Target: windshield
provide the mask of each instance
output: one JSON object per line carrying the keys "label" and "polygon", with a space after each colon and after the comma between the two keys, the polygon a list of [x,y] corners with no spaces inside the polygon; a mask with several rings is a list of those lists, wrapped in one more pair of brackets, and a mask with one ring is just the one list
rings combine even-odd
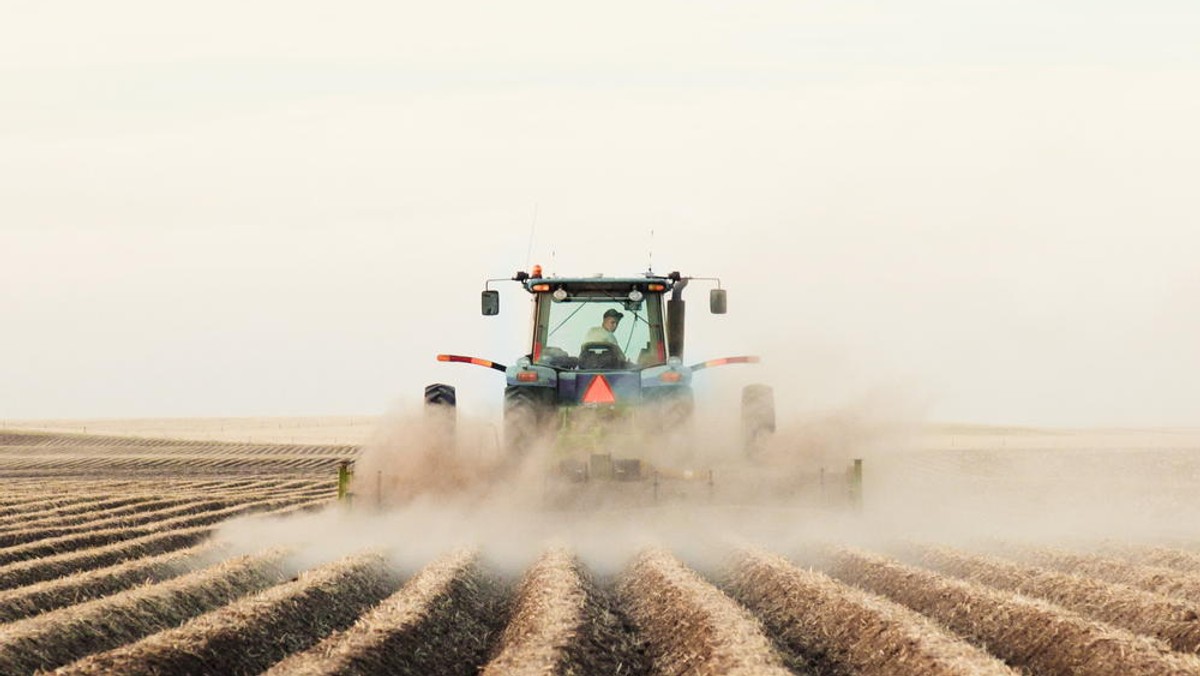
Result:
{"label": "windshield", "polygon": [[[609,295],[575,296],[564,302],[553,301],[546,293],[539,300],[534,353],[536,362],[560,368],[589,368],[586,352],[603,352],[613,355],[599,362],[610,368],[636,368],[665,362],[660,297],[653,294],[636,303]],[[578,363],[582,356],[584,364]]]}

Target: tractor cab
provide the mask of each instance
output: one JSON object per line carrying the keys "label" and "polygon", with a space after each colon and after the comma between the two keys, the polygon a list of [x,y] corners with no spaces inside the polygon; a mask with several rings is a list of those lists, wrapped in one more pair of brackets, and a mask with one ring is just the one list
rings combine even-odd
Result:
{"label": "tractor cab", "polygon": [[534,296],[533,330],[530,357],[533,364],[560,370],[634,370],[666,363],[668,355],[662,294],[673,284],[669,278],[608,278],[526,279],[523,286]]}

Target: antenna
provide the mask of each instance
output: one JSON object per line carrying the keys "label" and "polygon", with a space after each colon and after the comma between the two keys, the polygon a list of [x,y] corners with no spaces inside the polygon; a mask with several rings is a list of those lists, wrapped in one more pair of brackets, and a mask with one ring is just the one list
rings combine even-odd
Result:
{"label": "antenna", "polygon": [[538,205],[535,201],[531,221],[531,226],[527,251],[527,257],[526,268],[528,269],[532,263],[532,252],[535,236],[536,225],[538,213]]}
{"label": "antenna", "polygon": [[648,267],[647,272],[653,274],[653,254],[654,234],[654,230],[652,227],[649,234],[650,236],[649,252],[648,255]]}

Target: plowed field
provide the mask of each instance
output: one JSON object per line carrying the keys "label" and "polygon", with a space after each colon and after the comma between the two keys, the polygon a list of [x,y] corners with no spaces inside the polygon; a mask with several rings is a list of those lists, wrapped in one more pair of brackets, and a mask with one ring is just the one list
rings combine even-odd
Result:
{"label": "plowed field", "polygon": [[[508,515],[479,528],[504,530],[483,543],[456,536],[457,522],[424,503],[410,505],[401,517],[363,521],[336,500],[336,466],[359,452],[352,446],[272,445],[138,439],[8,431],[0,441],[0,673],[135,674],[475,674],[858,674],[1200,674],[1200,552],[1186,540],[1150,543],[1099,537],[1049,546],[1043,538],[939,541],[910,533],[888,538],[806,536],[765,542],[708,520],[672,537],[629,536],[644,513],[631,510],[613,515],[626,529],[608,528],[623,544],[607,548],[603,533],[588,532],[589,547],[524,532]],[[785,533],[791,513],[759,511],[741,518],[773,521]]]}

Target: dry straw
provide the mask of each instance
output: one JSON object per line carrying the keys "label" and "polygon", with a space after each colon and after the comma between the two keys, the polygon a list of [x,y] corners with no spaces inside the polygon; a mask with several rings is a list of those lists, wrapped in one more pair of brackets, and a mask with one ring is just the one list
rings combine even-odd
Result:
{"label": "dry straw", "polygon": [[839,582],[820,572],[798,568],[779,555],[758,551],[744,551],[725,580],[733,596],[746,605],[778,636],[796,652],[805,656],[823,672],[860,674],[864,676],[930,676],[967,674],[1000,676],[1015,673],[994,657],[951,634],[921,615],[890,601]]}
{"label": "dry straw", "polygon": [[[20,503],[4,509],[0,509],[0,525],[7,528],[16,523],[23,527],[52,522],[68,517],[93,514],[122,509],[137,509],[147,503],[154,503],[160,493],[118,498],[95,496],[67,506],[47,510],[36,503]],[[120,487],[112,487],[105,490],[120,491]],[[100,486],[107,487],[107,482],[100,482]]]}
{"label": "dry straw", "polygon": [[668,675],[753,674],[759,675],[786,674],[782,656],[775,650],[759,622],[744,608],[665,551],[650,550],[639,557],[625,572],[618,586],[619,599],[637,628],[645,637],[655,672]]}
{"label": "dry straw", "polygon": [[161,508],[102,518],[76,517],[52,526],[33,526],[21,529],[13,529],[0,534],[0,547],[7,547],[76,534],[115,528],[132,529],[182,515],[191,515],[232,506],[236,504],[236,500],[197,500],[193,499],[183,503]]}
{"label": "dry straw", "polygon": [[422,569],[399,590],[360,618],[350,628],[335,633],[311,648],[288,657],[266,672],[274,676],[361,673],[416,674],[475,673],[486,657],[488,647],[503,615],[498,607],[502,597],[495,582],[481,573],[474,552],[462,550],[445,555]]}
{"label": "dry straw", "polygon": [[283,553],[276,551],[253,557],[241,557],[162,583],[143,586],[122,593],[54,611],[7,625],[0,632],[0,674],[17,674],[55,668],[100,650],[106,650],[171,627],[199,614],[221,606],[249,592],[267,587],[286,579],[282,567]]}
{"label": "dry straw", "polygon": [[1127,560],[1143,565],[1167,567],[1184,572],[1200,573],[1200,553],[1163,547],[1142,547],[1117,545],[1109,547],[1108,551]]}
{"label": "dry straw", "polygon": [[116,593],[149,582],[160,582],[178,576],[195,568],[206,558],[206,554],[215,549],[211,544],[205,543],[193,547],[137,559],[95,570],[83,572],[11,590],[0,592],[0,622],[9,622]]}
{"label": "dry straw", "polygon": [[393,591],[398,583],[379,554],[367,554],[348,557],[304,573],[295,581],[277,586],[198,617],[177,628],[164,631],[116,649],[90,656],[63,669],[66,674],[210,674],[257,673],[294,652],[306,649],[331,632],[348,626],[366,609]]}
{"label": "dry straw", "polygon": [[1200,661],[1191,656],[1174,653],[1162,642],[1096,622],[1046,602],[941,575],[934,572],[900,564],[881,557],[848,549],[832,551],[829,564],[831,573],[838,578],[887,597],[935,620],[960,636],[987,646],[988,650],[1014,667],[1038,673],[1105,675],[1200,674]]}
{"label": "dry straw", "polygon": [[1088,617],[1139,633],[1162,639],[1177,651],[1196,652],[1200,644],[1200,613],[1195,605],[1131,587],[1031,566],[1020,565],[991,557],[969,555],[946,547],[918,547],[919,560],[925,565],[940,571],[1007,591],[1041,598]]}
{"label": "dry straw", "polygon": [[34,518],[34,513],[27,514],[25,519],[18,528],[11,526],[3,529],[4,533],[14,530],[30,528],[48,528],[69,527],[87,523],[96,523],[107,520],[149,513],[162,509],[194,503],[200,500],[211,500],[214,496],[190,494],[191,495],[168,498],[147,499],[114,507],[82,511],[70,514],[39,518]]}
{"label": "dry straw", "polygon": [[[189,528],[183,528],[120,541],[107,545],[25,561],[21,561],[0,566],[0,590],[11,589],[110,565],[129,560],[158,554],[194,545],[207,537],[217,525],[205,525]],[[328,497],[300,502],[286,501],[287,506],[261,513],[264,516],[285,516],[296,513],[320,508],[328,504]]]}
{"label": "dry straw", "polygon": [[1200,604],[1200,573],[1179,571],[1168,567],[1142,565],[1094,554],[1078,554],[1056,548],[1016,549],[1015,554],[1025,560],[1061,571],[1092,576],[1115,583],[1125,584],[1152,592],[1169,596],[1186,601]]}
{"label": "dry straw", "polygon": [[0,590],[14,588],[116,563],[130,559],[156,554],[193,545],[209,535],[215,526],[201,526],[148,535],[103,546],[25,561],[0,566]]}
{"label": "dry straw", "polygon": [[291,505],[299,499],[288,497],[254,501],[195,515],[182,516],[166,519],[152,524],[133,527],[108,528],[41,540],[0,550],[0,565],[68,552],[88,547],[129,540],[152,533],[211,524],[245,513]]}
{"label": "dry straw", "polygon": [[518,590],[512,614],[505,628],[496,657],[484,667],[483,673],[488,676],[515,674],[579,673],[616,674],[642,673],[648,670],[640,642],[628,624],[616,612],[607,594],[588,576],[581,563],[566,549],[554,548],[544,553],[526,574]]}

